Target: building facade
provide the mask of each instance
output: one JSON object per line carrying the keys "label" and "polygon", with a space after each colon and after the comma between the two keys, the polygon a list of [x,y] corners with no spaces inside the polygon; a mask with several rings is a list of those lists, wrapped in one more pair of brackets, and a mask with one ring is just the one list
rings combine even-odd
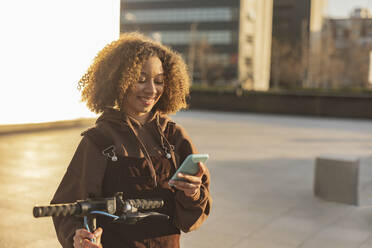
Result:
{"label": "building facade", "polygon": [[358,8],[351,13],[350,18],[338,19],[327,19],[325,25],[323,36],[323,48],[324,62],[322,66],[332,72],[325,82],[325,83],[333,86],[334,87],[370,87],[371,82],[370,78],[372,74],[370,71],[371,65],[370,53],[372,50],[372,17],[368,10]]}
{"label": "building facade", "polygon": [[[271,21],[270,10],[272,6],[272,0],[203,0],[121,0],[121,32],[139,31],[171,47],[182,54],[188,65],[194,82],[199,82],[211,84],[227,84],[233,82],[241,83],[243,87],[248,86],[253,89],[268,89],[268,75],[262,76],[263,72],[258,70],[258,66],[264,66],[264,72],[268,67],[263,63],[269,64],[270,50],[263,52],[257,49],[267,49],[271,41],[271,22],[265,26],[265,31],[259,26],[265,19],[261,18],[262,6],[266,8],[266,12]],[[254,7],[251,11],[246,6]],[[260,59],[265,55],[267,59]],[[250,51],[245,53],[246,49]]]}
{"label": "building facade", "polygon": [[327,30],[334,40],[335,48],[339,50],[345,49],[349,46],[351,41],[355,44],[359,46],[366,46],[372,44],[372,16],[367,9],[361,9],[357,8],[351,13],[350,18],[340,19],[327,19]]}
{"label": "building facade", "polygon": [[273,35],[272,52],[271,85],[274,87],[286,86],[284,87],[300,87],[308,85],[311,80],[312,74],[317,70],[313,66],[316,58],[311,55],[321,50],[321,42],[323,22],[325,14],[325,10],[327,5],[327,0],[274,0],[273,19]]}

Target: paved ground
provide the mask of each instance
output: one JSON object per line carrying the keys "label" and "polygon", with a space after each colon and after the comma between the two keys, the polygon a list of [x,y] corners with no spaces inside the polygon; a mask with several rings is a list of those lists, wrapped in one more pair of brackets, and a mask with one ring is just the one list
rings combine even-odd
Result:
{"label": "paved ground", "polygon": [[[363,248],[372,247],[372,209],[367,206],[372,200],[372,121],[291,117],[268,115],[219,113],[191,111],[177,114],[173,118],[186,128],[201,152],[210,154],[211,159],[207,163],[212,175],[212,191],[214,202],[212,214],[203,227],[197,231],[183,235],[182,243],[185,248],[195,247],[268,248],[334,248]],[[58,247],[50,218],[35,219],[31,216],[33,204],[49,202],[80,139],[79,134],[84,128],[79,128],[8,135],[0,135],[0,247]],[[362,170],[362,206],[357,206],[327,202],[314,197],[312,192],[314,164],[315,157],[322,154],[357,156],[361,158]]]}

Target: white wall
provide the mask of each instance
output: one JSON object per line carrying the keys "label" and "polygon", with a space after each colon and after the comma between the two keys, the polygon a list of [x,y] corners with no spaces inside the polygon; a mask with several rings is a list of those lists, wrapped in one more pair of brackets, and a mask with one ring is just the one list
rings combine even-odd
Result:
{"label": "white wall", "polygon": [[369,78],[368,82],[370,83],[368,84],[372,84],[372,51],[370,51],[370,55],[369,66],[369,75],[368,79]]}
{"label": "white wall", "polygon": [[53,0],[17,0],[15,1],[0,1],[0,8],[0,124],[43,122],[94,116],[80,101],[80,94],[77,88],[77,83],[88,67],[99,50],[111,41],[119,37],[120,29],[120,0],[65,0],[61,1]]}

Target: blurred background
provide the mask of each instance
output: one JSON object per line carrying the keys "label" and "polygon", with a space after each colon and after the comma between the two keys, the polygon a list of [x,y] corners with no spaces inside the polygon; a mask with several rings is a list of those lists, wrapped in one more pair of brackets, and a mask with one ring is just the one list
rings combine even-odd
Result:
{"label": "blurred background", "polygon": [[119,37],[121,32],[139,31],[173,48],[183,56],[188,65],[193,82],[192,88],[194,92],[201,90],[232,92],[241,95],[247,92],[274,93],[320,94],[325,92],[330,94],[347,93],[370,95],[372,82],[372,27],[372,0],[232,0],[228,1],[218,0],[131,0],[89,1],[85,0],[60,2],[41,0],[34,1],[0,2],[0,23],[3,36],[0,47],[1,79],[0,104],[9,108],[0,115],[0,124],[42,122],[93,116],[79,101],[79,93],[76,89],[77,83],[99,50],[109,42]]}
{"label": "blurred background", "polygon": [[241,87],[248,90],[259,90],[264,91],[286,89],[322,89],[333,90],[350,89],[369,90],[372,83],[372,79],[369,72],[372,43],[372,17],[370,11],[372,4],[369,0],[350,1],[328,0],[272,0],[190,1],[179,0],[173,1],[144,1],[128,0],[121,2],[121,32],[138,30],[172,47],[181,53],[188,63],[195,87],[199,86],[212,87]]}

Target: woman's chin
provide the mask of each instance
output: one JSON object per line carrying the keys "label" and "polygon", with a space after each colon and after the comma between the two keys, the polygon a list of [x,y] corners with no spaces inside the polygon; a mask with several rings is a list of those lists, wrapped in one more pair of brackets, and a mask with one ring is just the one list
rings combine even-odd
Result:
{"label": "woman's chin", "polygon": [[144,108],[138,111],[139,114],[141,115],[145,115],[150,113],[152,109],[152,107],[147,107],[149,108]]}

